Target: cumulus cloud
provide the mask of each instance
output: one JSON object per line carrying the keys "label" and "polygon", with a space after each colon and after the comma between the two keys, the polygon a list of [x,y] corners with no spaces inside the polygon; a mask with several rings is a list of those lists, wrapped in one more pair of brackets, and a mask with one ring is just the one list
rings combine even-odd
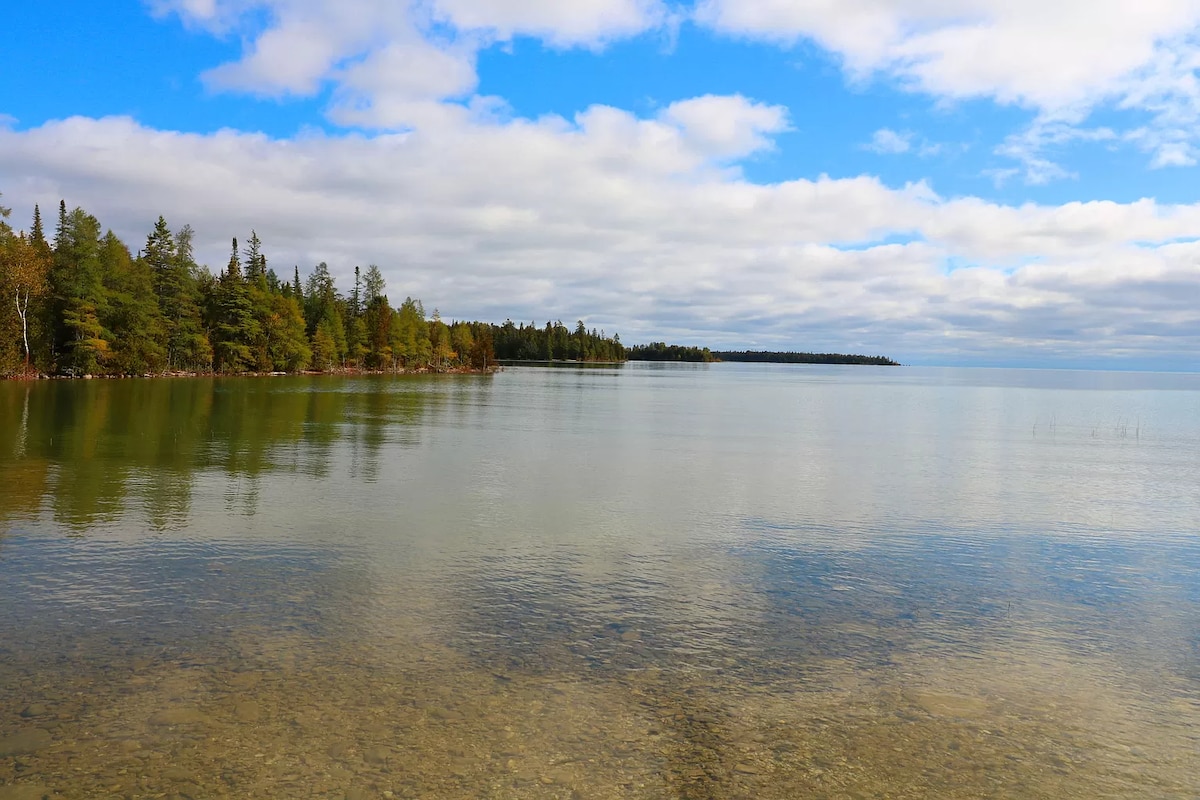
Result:
{"label": "cumulus cloud", "polygon": [[1200,206],[1102,202],[1009,206],[974,198],[941,198],[923,183],[891,187],[872,177],[752,183],[729,164],[770,144],[770,135],[786,127],[785,111],[737,97],[703,97],[670,105],[650,118],[599,105],[573,117],[499,121],[472,114],[435,116],[417,130],[377,136],[312,134],[286,140],[228,130],[205,136],[150,129],[128,118],[72,118],[24,131],[0,129],[0,166],[6,203],[20,216],[36,202],[52,208],[61,196],[97,214],[136,249],[161,213],[175,226],[190,222],[199,232],[201,256],[219,266],[231,236],[257,229],[272,267],[284,274],[326,260],[345,281],[355,265],[380,264],[394,301],[412,294],[449,317],[584,320],[633,342],[655,337],[715,345],[852,350],[934,360],[1023,358],[1098,359],[1114,354],[1173,358],[1193,367],[1199,350]]}
{"label": "cumulus cloud", "polygon": [[660,0],[578,0],[568,3],[548,0],[224,0],[155,0],[153,7],[159,15],[175,14],[187,24],[224,36],[236,31],[246,42],[241,59],[208,69],[202,77],[211,90],[242,92],[265,97],[313,96],[332,86],[335,98],[328,113],[338,124],[395,130],[412,125],[439,111],[430,104],[467,98],[478,83],[474,64],[480,48],[521,35],[534,36],[553,46],[598,48],[612,40],[637,34],[662,23],[668,16]]}
{"label": "cumulus cloud", "polygon": [[880,154],[902,154],[911,151],[913,134],[909,132],[897,132],[888,128],[883,128],[878,130],[873,134],[871,142],[865,148]]}
{"label": "cumulus cloud", "polygon": [[739,95],[729,96],[707,96],[672,103],[662,114],[661,118],[677,126],[693,145],[713,158],[726,159],[740,158],[773,145],[769,135],[779,133],[788,128],[786,108],[752,102]]}
{"label": "cumulus cloud", "polygon": [[[1037,136],[1048,123],[1078,125],[1100,105],[1151,114],[1152,123],[1137,130],[1130,138],[1151,153],[1156,165],[1191,164],[1200,120],[1200,89],[1194,76],[1200,64],[1200,6],[1191,0],[1147,0],[1134,6],[1123,0],[820,0],[800,3],[784,0],[700,0],[694,16],[699,23],[723,33],[789,44],[805,38],[838,55],[849,73],[859,80],[876,74],[890,75],[906,87],[946,99],[987,98],[1032,109],[1037,115],[1025,144],[1046,145]],[[1013,148],[1009,142],[1000,151],[1025,163],[1033,183],[1061,176],[1039,147]]]}
{"label": "cumulus cloud", "polygon": [[[819,0],[698,0],[691,16],[696,23],[721,33],[788,44],[807,39],[838,55],[853,80],[883,73],[906,87],[944,99],[986,98],[1031,109],[1033,124],[998,145],[996,152],[1021,164],[1019,171],[999,170],[998,175],[1022,174],[1029,183],[1043,183],[1071,175],[1056,163],[1054,152],[1065,130],[1075,130],[1079,140],[1094,132],[1083,124],[1101,106],[1145,116],[1112,137],[1146,151],[1155,167],[1194,165],[1200,133],[1200,87],[1195,76],[1200,63],[1200,7],[1192,0],[1145,0],[1133,11],[1125,0]],[[552,47],[602,48],[609,42],[678,24],[680,7],[663,0],[365,0],[147,0],[158,14],[175,14],[188,25],[245,41],[243,56],[203,73],[209,89],[272,97],[313,96],[332,88],[328,116],[335,124],[396,131],[421,124],[445,102],[469,103],[477,83],[476,58],[481,48],[519,36],[533,36]],[[894,138],[872,143],[876,151],[901,144]]]}

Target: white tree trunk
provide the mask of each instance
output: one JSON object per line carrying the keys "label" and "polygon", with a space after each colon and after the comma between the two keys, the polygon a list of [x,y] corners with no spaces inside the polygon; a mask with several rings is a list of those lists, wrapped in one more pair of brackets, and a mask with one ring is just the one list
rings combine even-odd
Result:
{"label": "white tree trunk", "polygon": [[31,354],[28,340],[27,327],[27,313],[29,301],[29,293],[28,289],[25,296],[24,307],[22,307],[19,286],[15,293],[16,308],[21,321],[22,327],[23,342],[25,350],[25,359],[26,369],[29,366]]}

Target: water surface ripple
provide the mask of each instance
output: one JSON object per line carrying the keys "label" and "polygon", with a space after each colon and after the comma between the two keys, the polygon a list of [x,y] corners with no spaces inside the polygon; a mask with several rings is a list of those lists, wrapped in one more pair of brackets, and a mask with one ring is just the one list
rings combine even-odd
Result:
{"label": "water surface ripple", "polygon": [[633,363],[618,369],[517,368],[492,376],[152,380],[0,383],[0,800],[52,797],[543,798],[1200,797],[1200,375]]}

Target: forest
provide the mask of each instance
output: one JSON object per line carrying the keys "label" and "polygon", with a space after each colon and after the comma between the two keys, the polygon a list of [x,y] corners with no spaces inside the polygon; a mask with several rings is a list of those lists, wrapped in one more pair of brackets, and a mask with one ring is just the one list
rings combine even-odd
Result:
{"label": "forest", "polygon": [[0,375],[150,375],[174,373],[240,373],[489,369],[497,359],[569,359],[583,361],[624,361],[626,352],[618,337],[587,329],[581,320],[572,330],[559,321],[541,326],[443,320],[437,310],[428,318],[420,301],[409,297],[397,308],[389,303],[382,274],[377,265],[354,269],[354,288],[342,293],[326,263],[318,263],[303,280],[297,265],[288,280],[269,266],[260,237],[252,230],[241,246],[233,238],[228,263],[216,274],[194,260],[194,230],[187,224],[173,231],[161,215],[137,254],[89,213],[60,201],[53,239],[46,237],[40,208],[35,206],[29,232],[12,230],[10,209],[0,206],[0,370]]}
{"label": "forest", "polygon": [[887,357],[826,353],[753,351],[712,351],[706,347],[668,345],[662,342],[655,342],[645,345],[636,345],[628,349],[628,359],[635,361],[657,361],[705,363],[717,361],[736,362],[810,364],[874,365],[895,366],[899,364]]}
{"label": "forest", "polygon": [[635,345],[628,350],[628,359],[635,361],[703,362],[712,362],[718,360],[707,346],[703,348],[692,346],[668,345],[662,342],[653,342],[646,345]]}
{"label": "forest", "polygon": [[758,351],[717,351],[712,354],[720,361],[733,362],[811,364],[866,365],[891,366],[899,366],[898,362],[883,356],[872,356],[830,353],[782,352]]}

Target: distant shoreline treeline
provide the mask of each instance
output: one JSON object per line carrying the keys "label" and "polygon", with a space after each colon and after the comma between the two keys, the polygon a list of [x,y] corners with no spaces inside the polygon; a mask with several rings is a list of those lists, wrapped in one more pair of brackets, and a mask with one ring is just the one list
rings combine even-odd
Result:
{"label": "distant shoreline treeline", "polygon": [[668,345],[662,342],[655,342],[647,345],[638,345],[628,349],[628,359],[634,361],[654,361],[706,363],[719,361],[736,362],[808,364],[837,364],[898,366],[897,362],[883,356],[872,356],[825,353],[754,351],[712,351],[706,347]]}
{"label": "distant shoreline treeline", "polygon": [[716,360],[713,353],[706,347],[702,348],[691,346],[668,345],[663,342],[654,342],[644,345],[636,345],[628,349],[628,360],[635,361],[678,362],[712,362]]}
{"label": "distant shoreline treeline", "polygon": [[587,330],[581,320],[573,331],[557,321],[544,327],[442,320],[437,310],[427,319],[421,302],[409,297],[397,308],[391,307],[379,267],[355,268],[354,289],[343,294],[323,261],[302,282],[298,266],[288,281],[268,266],[261,241],[253,231],[241,250],[235,237],[227,266],[216,275],[193,258],[194,231],[187,225],[173,232],[161,216],[136,256],[111,230],[105,233],[95,216],[61,202],[53,241],[44,234],[40,209],[35,206],[30,233],[15,233],[6,221],[10,210],[0,208],[0,375],[152,375],[176,373],[232,374],[315,371],[395,371],[489,369],[497,360],[529,357],[580,360],[623,360],[625,351],[618,338]]}
{"label": "distant shoreline treeline", "polygon": [[900,366],[898,362],[883,356],[870,356],[849,354],[789,352],[749,351],[716,351],[712,354],[717,360],[731,362],[815,364]]}
{"label": "distant shoreline treeline", "polygon": [[741,361],[829,364],[896,364],[883,356],[722,351],[657,342],[626,349],[617,335],[588,329],[581,320],[572,330],[559,321],[529,324],[443,321],[437,309],[429,319],[420,301],[409,297],[397,308],[391,307],[379,267],[355,268],[353,290],[340,291],[326,263],[320,262],[302,282],[298,266],[288,281],[268,266],[262,243],[254,230],[242,249],[234,237],[227,266],[216,274],[195,262],[191,226],[172,231],[161,215],[136,256],[111,230],[104,233],[98,219],[80,208],[69,212],[61,201],[53,240],[46,239],[40,209],[35,205],[30,233],[15,233],[6,221],[10,210],[0,209],[0,377],[44,375],[128,375],[487,370],[499,361],[621,362],[627,360],[684,362]]}

